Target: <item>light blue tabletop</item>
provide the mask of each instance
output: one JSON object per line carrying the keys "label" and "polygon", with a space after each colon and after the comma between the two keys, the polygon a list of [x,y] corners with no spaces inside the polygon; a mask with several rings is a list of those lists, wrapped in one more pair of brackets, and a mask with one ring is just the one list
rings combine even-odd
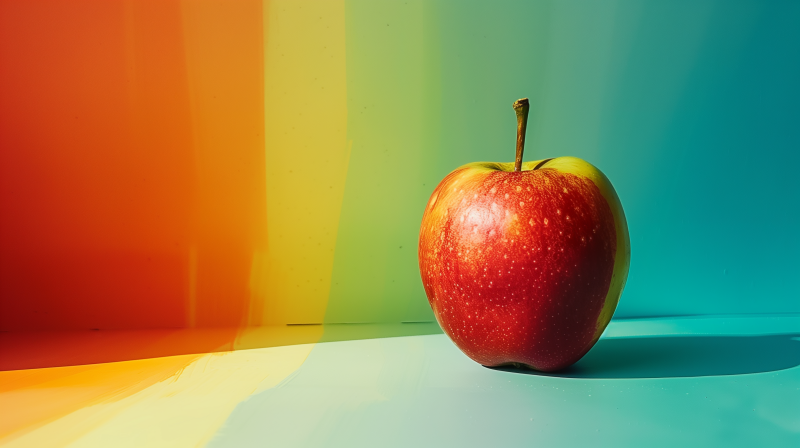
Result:
{"label": "light blue tabletop", "polygon": [[612,447],[799,447],[800,439],[800,315],[744,317],[736,316],[667,318],[613,321],[594,349],[568,372],[547,375],[529,371],[489,369],[472,362],[442,334],[322,343],[316,345],[302,367],[279,386],[263,392],[238,405],[209,447],[470,447],[475,446]]}

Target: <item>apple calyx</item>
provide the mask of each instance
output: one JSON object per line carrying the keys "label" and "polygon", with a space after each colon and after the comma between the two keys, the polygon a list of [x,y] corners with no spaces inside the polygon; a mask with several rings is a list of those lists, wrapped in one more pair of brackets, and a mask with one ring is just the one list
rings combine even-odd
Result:
{"label": "apple calyx", "polygon": [[520,172],[522,169],[522,162],[524,147],[527,124],[529,109],[529,102],[528,98],[523,98],[514,102],[513,105],[517,118],[517,130],[516,151],[516,155],[514,169],[515,172]]}

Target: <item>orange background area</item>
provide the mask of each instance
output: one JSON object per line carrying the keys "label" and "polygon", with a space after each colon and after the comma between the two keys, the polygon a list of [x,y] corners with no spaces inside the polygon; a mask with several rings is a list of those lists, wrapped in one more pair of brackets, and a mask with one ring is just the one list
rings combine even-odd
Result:
{"label": "orange background area", "polygon": [[0,2],[0,259],[0,330],[112,329],[229,326],[258,322],[258,303],[251,306],[250,276],[254,256],[266,243],[266,208],[264,140],[262,1],[212,2],[152,1],[148,2],[52,1],[48,2]]}

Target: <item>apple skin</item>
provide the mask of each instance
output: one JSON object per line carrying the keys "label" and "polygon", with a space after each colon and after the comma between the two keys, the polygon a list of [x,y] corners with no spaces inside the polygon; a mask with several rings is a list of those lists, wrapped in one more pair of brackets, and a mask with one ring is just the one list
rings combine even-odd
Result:
{"label": "apple skin", "polygon": [[523,366],[542,371],[557,371],[577,362],[597,341],[611,319],[627,279],[630,257],[630,241],[623,209],[613,186],[597,168],[578,158],[561,157],[524,163],[520,172],[513,172],[513,163],[478,162],[462,166],[445,177],[432,194],[423,216],[419,244],[420,273],[429,302],[442,329],[467,356],[485,366]]}

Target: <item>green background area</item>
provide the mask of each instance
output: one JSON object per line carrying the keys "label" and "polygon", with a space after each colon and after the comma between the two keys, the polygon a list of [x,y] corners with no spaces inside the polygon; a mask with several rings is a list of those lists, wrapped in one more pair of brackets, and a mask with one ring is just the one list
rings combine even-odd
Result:
{"label": "green background area", "polygon": [[513,1],[491,2],[443,1],[376,2],[359,0],[346,2],[348,137],[353,142],[336,248],[334,269],[326,322],[373,322],[430,321],[432,317],[418,275],[416,244],[423,207],[436,184],[450,171],[470,161],[513,161],[515,123],[511,102],[526,95],[532,100],[526,160],[568,155],[583,158],[601,169],[614,183],[627,215],[632,243],[631,274],[615,317],[711,314],[800,312],[800,258],[800,192],[794,170],[800,160],[800,82],[800,3],[791,1],[619,1]]}

